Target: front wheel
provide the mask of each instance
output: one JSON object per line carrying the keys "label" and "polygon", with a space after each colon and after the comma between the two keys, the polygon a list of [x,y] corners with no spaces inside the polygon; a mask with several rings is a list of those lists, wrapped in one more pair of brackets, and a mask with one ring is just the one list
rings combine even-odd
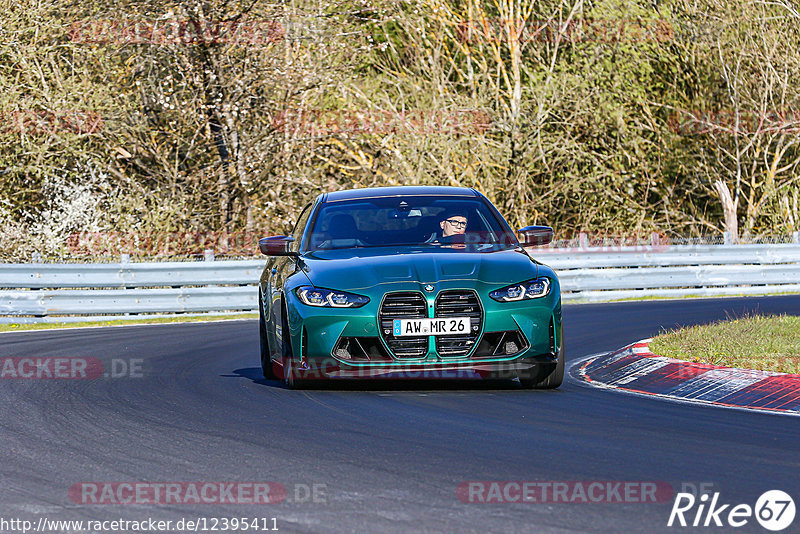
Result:
{"label": "front wheel", "polygon": [[262,372],[265,379],[271,380],[276,378],[272,366],[272,361],[270,353],[267,333],[266,328],[266,322],[264,318],[264,308],[261,296],[259,293],[259,326],[260,352]]}
{"label": "front wheel", "polygon": [[296,364],[294,360],[290,334],[285,314],[282,320],[282,333],[281,331],[282,345],[283,377],[284,382],[289,389],[300,389],[304,387],[304,382],[297,378],[295,366]]}
{"label": "front wheel", "polygon": [[563,381],[565,369],[565,353],[563,341],[558,354],[558,360],[555,365],[549,364],[539,364],[528,374],[524,374],[520,373],[519,380],[523,388],[530,389],[554,389],[559,387]]}
{"label": "front wheel", "polygon": [[284,384],[290,389],[304,389],[306,386],[306,381],[301,379],[297,378],[297,371],[295,368],[296,363],[291,357],[284,360]]}

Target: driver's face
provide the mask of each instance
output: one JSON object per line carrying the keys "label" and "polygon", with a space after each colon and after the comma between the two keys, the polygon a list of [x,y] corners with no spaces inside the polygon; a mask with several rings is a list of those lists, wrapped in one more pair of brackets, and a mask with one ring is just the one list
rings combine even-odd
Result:
{"label": "driver's face", "polygon": [[464,234],[467,222],[466,217],[460,216],[453,216],[441,221],[440,225],[442,229],[442,236],[445,237],[458,234]]}

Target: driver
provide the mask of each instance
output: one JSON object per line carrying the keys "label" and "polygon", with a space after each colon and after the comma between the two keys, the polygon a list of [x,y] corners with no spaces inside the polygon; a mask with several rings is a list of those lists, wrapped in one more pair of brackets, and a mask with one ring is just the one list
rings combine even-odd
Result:
{"label": "driver", "polygon": [[457,235],[461,235],[465,234],[466,227],[468,220],[464,211],[453,211],[448,213],[446,217],[440,221],[440,225],[442,232],[442,237],[445,238]]}
{"label": "driver", "polygon": [[442,233],[436,232],[428,239],[427,243],[447,245],[456,248],[464,248],[465,233],[468,220],[466,212],[462,210],[454,210],[445,212],[439,223]]}

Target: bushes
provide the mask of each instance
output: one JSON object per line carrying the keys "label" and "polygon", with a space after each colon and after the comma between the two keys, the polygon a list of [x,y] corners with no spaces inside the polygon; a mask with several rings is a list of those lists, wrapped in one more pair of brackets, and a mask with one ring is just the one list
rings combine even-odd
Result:
{"label": "bushes", "polygon": [[[613,0],[571,4],[517,0],[496,4],[476,0],[375,3],[310,0],[291,5],[248,4],[186,1],[168,11],[158,2],[83,3],[79,6],[53,0],[48,3],[25,2],[4,25],[0,103],[6,117],[34,116],[23,127],[8,119],[0,132],[0,193],[7,227],[40,233],[62,227],[46,226],[56,184],[103,201],[90,223],[108,232],[285,232],[301,208],[319,192],[351,187],[413,183],[475,186],[496,202],[513,225],[549,222],[565,237],[579,233],[698,235],[724,230],[723,184],[730,193],[728,229],[745,233],[787,233],[797,229],[798,151],[800,104],[800,17],[792,4],[673,0],[660,4]],[[242,28],[271,27],[268,40],[217,37],[181,44],[113,41],[136,20],[194,24],[237,19],[256,22]],[[117,20],[102,43],[72,38],[76,21]],[[104,185],[85,181],[79,169],[89,160],[104,177]],[[101,117],[87,129],[85,117]],[[227,23],[214,31],[235,31]]]}

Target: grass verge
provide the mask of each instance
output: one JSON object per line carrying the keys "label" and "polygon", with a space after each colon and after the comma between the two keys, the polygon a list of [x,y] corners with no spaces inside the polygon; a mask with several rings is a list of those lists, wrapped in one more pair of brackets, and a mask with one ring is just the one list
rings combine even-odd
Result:
{"label": "grass verge", "polygon": [[248,313],[236,315],[181,316],[157,318],[137,319],[127,319],[99,321],[49,323],[17,324],[12,323],[6,324],[0,324],[0,332],[55,329],[86,327],[115,326],[120,326],[142,324],[180,323],[187,322],[200,322],[242,319],[254,319],[258,318],[258,313]]}
{"label": "grass verge", "polygon": [[659,355],[687,361],[732,367],[789,373],[800,374],[800,317],[783,315],[775,316],[750,315],[716,322],[711,324],[683,328],[664,333],[654,338],[650,345],[650,350]]}

